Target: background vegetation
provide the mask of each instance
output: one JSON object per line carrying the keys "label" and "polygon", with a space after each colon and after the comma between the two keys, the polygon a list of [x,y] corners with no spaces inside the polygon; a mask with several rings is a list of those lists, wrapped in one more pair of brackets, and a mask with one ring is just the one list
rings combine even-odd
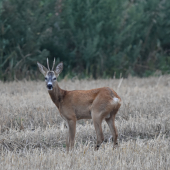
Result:
{"label": "background vegetation", "polygon": [[77,76],[81,78],[90,77],[96,78],[103,77],[119,77],[121,73],[125,77],[129,75],[148,76],[158,71],[164,74],[170,72],[170,18],[170,0],[106,0],[86,0],[82,1],[76,0],[31,0],[27,1],[23,0],[2,0],[0,3],[0,80],[9,80],[26,78],[37,79],[37,71],[36,60],[46,65],[46,58],[49,57],[51,65],[54,56],[58,62],[63,60],[65,69],[63,76],[67,75],[69,77]]}

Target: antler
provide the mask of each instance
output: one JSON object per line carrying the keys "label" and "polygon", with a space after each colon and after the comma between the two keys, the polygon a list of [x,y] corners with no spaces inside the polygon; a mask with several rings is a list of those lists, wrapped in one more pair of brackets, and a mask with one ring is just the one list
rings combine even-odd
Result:
{"label": "antler", "polygon": [[50,71],[48,58],[47,57],[47,62],[48,70]]}
{"label": "antler", "polygon": [[55,63],[55,57],[54,59],[52,69],[53,71]]}

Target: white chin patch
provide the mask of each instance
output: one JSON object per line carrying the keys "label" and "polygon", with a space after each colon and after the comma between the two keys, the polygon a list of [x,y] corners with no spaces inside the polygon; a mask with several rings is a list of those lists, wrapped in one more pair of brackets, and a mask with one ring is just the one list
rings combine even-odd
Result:
{"label": "white chin patch", "polygon": [[54,88],[48,89],[47,87],[48,91],[52,91],[53,89]]}

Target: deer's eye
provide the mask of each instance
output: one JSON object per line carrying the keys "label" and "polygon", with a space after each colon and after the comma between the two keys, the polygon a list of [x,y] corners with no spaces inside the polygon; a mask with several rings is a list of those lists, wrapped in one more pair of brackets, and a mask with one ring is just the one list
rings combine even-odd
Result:
{"label": "deer's eye", "polygon": [[53,80],[56,80],[56,78],[53,78]]}
{"label": "deer's eye", "polygon": [[45,79],[46,80],[47,80],[46,76]]}

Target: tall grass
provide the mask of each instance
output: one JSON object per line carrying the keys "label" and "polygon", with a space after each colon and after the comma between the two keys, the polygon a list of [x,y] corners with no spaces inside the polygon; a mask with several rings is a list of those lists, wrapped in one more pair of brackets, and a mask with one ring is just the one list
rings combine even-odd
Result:
{"label": "tall grass", "polygon": [[67,154],[66,151],[66,138],[68,129],[65,127],[64,120],[61,118],[57,109],[51,100],[46,89],[44,82],[38,81],[24,81],[5,83],[0,82],[0,159],[1,169],[80,169],[157,169],[169,169],[170,163],[170,104],[170,95],[169,91],[170,85],[170,76],[161,76],[141,79],[137,78],[120,79],[94,80],[63,80],[59,83],[60,87],[67,90],[84,89],[90,89],[99,87],[108,86],[114,89],[119,94],[122,99],[123,103],[116,117],[116,124],[119,136],[118,139],[119,146],[114,149],[109,128],[104,121],[102,125],[104,136],[107,142],[104,142],[98,151],[94,151],[94,146],[96,139],[96,135],[92,120],[79,120],[77,123],[75,150]]}

